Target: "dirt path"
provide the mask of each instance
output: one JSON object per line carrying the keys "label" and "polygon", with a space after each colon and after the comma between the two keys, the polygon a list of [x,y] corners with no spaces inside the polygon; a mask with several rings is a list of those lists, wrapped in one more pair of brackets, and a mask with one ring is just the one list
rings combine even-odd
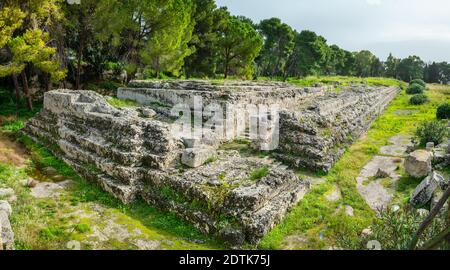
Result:
{"label": "dirt path", "polygon": [[6,134],[0,133],[0,163],[10,164],[17,167],[21,167],[25,166],[25,162],[29,157],[28,153],[24,146],[12,141]]}

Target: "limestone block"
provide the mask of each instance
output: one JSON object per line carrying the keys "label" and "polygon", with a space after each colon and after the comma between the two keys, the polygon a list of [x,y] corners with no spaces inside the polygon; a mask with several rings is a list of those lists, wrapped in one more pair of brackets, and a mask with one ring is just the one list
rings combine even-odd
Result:
{"label": "limestone block", "polygon": [[406,158],[405,163],[405,168],[408,174],[414,177],[419,178],[427,176],[431,171],[432,169],[432,156],[428,151],[422,150],[418,150],[413,152]]}
{"label": "limestone block", "polygon": [[214,156],[215,152],[216,151],[212,148],[208,147],[204,147],[200,148],[190,148],[186,149],[183,151],[181,160],[182,164],[183,164],[192,168],[196,168],[201,166],[210,158]]}
{"label": "limestone block", "polygon": [[439,184],[443,177],[437,173],[433,172],[418,185],[414,191],[411,196],[411,200],[410,201],[412,205],[417,206],[422,206],[429,202],[431,200],[436,189],[439,188]]}

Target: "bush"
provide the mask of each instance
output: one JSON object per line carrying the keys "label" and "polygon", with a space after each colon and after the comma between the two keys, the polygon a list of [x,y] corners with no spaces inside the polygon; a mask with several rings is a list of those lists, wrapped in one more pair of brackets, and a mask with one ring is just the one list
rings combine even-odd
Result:
{"label": "bush", "polygon": [[407,94],[424,94],[422,93],[426,90],[425,89],[422,85],[414,83],[412,84],[410,84],[407,90]]}
{"label": "bush", "polygon": [[442,143],[447,135],[448,135],[448,128],[446,123],[442,121],[428,121],[430,122],[425,122],[421,124],[420,125],[416,131],[416,135],[420,140],[421,145],[425,146],[428,142],[434,142],[436,146],[437,145]]}
{"label": "bush", "polygon": [[99,84],[100,88],[107,90],[111,92],[116,92],[119,87],[123,87],[123,85],[119,83],[112,81],[103,81],[100,85]]}
{"label": "bush", "polygon": [[[339,236],[337,240],[339,246],[345,249],[353,249],[360,250],[369,248],[368,245],[369,241],[375,240],[379,242],[383,250],[408,250],[412,239],[425,217],[420,215],[418,211],[409,206],[405,206],[399,210],[395,211],[391,208],[383,209],[380,212],[378,217],[370,227],[372,232],[372,235],[363,235],[355,240],[350,239],[346,236]],[[420,238],[418,248],[422,247],[424,244],[437,236],[449,225],[446,218],[447,213],[441,212],[431,223],[429,227],[424,232]],[[448,248],[448,244],[444,242],[438,246],[438,249],[447,250]]]}
{"label": "bush", "polygon": [[429,101],[428,97],[426,95],[422,94],[418,94],[411,97],[410,102],[410,104],[415,105],[420,105],[424,104]]}
{"label": "bush", "polygon": [[440,119],[450,119],[450,103],[444,103],[439,106],[437,110],[437,118]]}
{"label": "bush", "polygon": [[425,88],[426,88],[426,84],[423,80],[419,79],[414,79],[416,80],[412,80],[410,83],[410,85],[415,84],[417,84],[423,86]]}

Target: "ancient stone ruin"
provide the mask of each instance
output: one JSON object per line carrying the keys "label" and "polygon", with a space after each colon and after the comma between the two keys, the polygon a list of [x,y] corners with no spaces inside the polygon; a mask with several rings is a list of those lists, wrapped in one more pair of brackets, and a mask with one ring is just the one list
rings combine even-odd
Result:
{"label": "ancient stone ruin", "polygon": [[[255,243],[271,230],[304,195],[309,190],[309,183],[299,178],[287,165],[315,170],[329,170],[342,154],[345,148],[364,132],[400,90],[394,87],[350,86],[338,91],[323,87],[300,88],[284,83],[229,82],[216,83],[204,81],[171,81],[167,82],[137,81],[118,91],[118,98],[137,101],[142,106],[134,108],[118,109],[110,106],[105,98],[91,91],[76,91],[64,90],[52,91],[45,94],[43,110],[27,123],[23,131],[27,136],[44,145],[76,170],[81,176],[98,183],[107,191],[127,204],[139,198],[160,208],[174,212],[206,233],[215,234],[238,246],[246,242]],[[177,108],[178,104],[184,104],[184,115],[194,118],[199,115],[202,132],[188,135],[174,131],[178,126],[173,108]],[[222,146],[243,138],[254,140],[249,146],[255,149],[244,154]],[[229,109],[249,105],[276,105],[277,111],[270,110],[262,115],[253,112]],[[243,119],[255,123],[259,130],[265,127],[263,135],[254,137]],[[212,121],[212,111],[223,113],[223,122]],[[216,103],[213,111],[204,106],[197,106],[199,96],[203,104]],[[219,128],[226,132],[218,133]]]}

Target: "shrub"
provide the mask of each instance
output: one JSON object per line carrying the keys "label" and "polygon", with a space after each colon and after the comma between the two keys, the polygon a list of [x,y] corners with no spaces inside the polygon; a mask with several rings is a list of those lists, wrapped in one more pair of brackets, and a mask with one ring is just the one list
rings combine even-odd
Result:
{"label": "shrub", "polygon": [[439,106],[437,110],[437,118],[440,119],[450,119],[450,103],[444,103]]}
{"label": "shrub", "polygon": [[425,89],[422,85],[414,83],[410,85],[409,86],[407,89],[407,94],[421,94],[423,93]]}
{"label": "shrub", "polygon": [[113,92],[117,91],[118,88],[123,86],[122,84],[112,81],[105,81],[101,83],[100,84],[100,88],[107,90],[111,92]]}
{"label": "shrub", "polygon": [[421,145],[425,145],[429,142],[434,142],[436,146],[437,145],[443,142],[445,138],[448,134],[448,128],[446,123],[442,121],[428,121],[430,122],[425,122],[421,124],[420,125],[416,131],[416,135],[420,140]]}
{"label": "shrub", "polygon": [[411,97],[410,102],[410,104],[415,105],[420,105],[424,104],[429,101],[428,97],[426,95],[422,94],[418,94]]}
{"label": "shrub", "polygon": [[269,172],[269,168],[265,166],[263,167],[258,169],[252,172],[250,176],[250,179],[254,181],[257,180],[261,179],[266,176],[267,176]]}
{"label": "shrub", "polygon": [[[374,240],[378,241],[383,250],[408,250],[412,239],[425,217],[420,215],[418,211],[409,206],[405,206],[399,210],[395,211],[391,208],[383,209],[380,212],[378,217],[370,227],[372,232],[370,235],[361,235],[361,237],[356,239],[348,239],[348,236],[344,236],[338,235],[337,241],[340,246],[345,249],[356,249],[360,250],[369,248],[368,243]],[[439,235],[448,225],[446,217],[447,213],[441,212],[431,223],[419,239],[419,249],[424,244]],[[438,246],[438,249],[448,250],[448,244],[444,242]]]}
{"label": "shrub", "polygon": [[412,80],[410,83],[410,85],[415,84],[417,84],[423,86],[425,88],[426,88],[426,84],[423,80],[419,79],[414,79],[416,80]]}

